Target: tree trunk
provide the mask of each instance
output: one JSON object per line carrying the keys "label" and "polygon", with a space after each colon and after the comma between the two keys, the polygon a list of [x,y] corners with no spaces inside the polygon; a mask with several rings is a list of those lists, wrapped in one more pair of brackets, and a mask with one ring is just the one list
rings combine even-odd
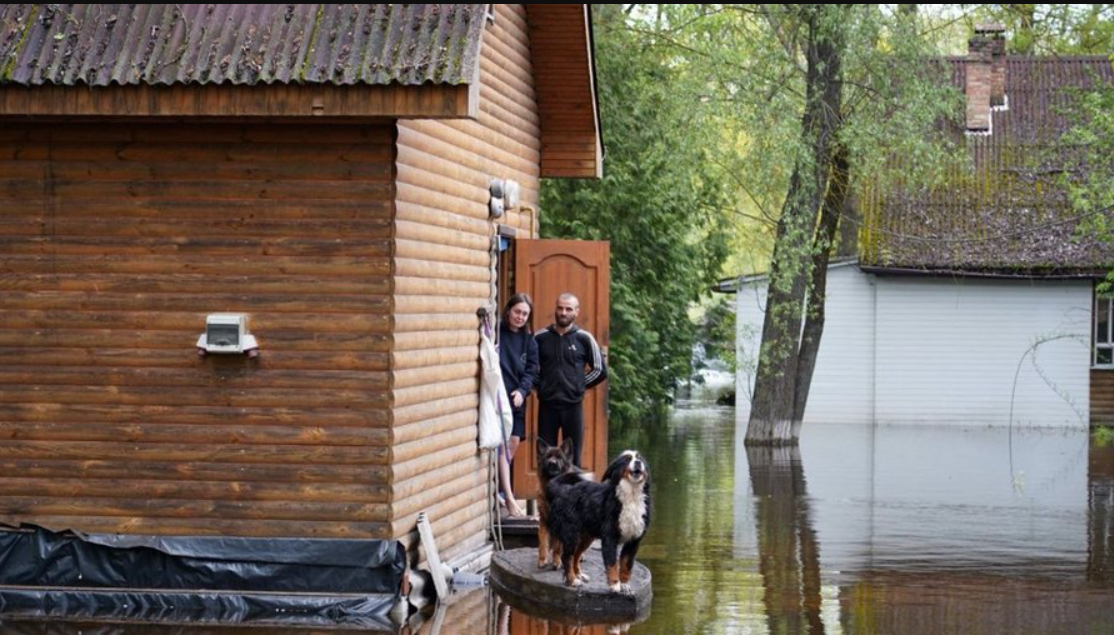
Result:
{"label": "tree trunk", "polygon": [[821,210],[817,238],[817,243],[812,265],[812,283],[809,287],[804,327],[801,340],[795,388],[794,421],[794,437],[799,439],[799,427],[804,415],[825,321],[826,280],[829,263],[840,219],[844,216],[849,186],[849,159],[846,148],[838,143],[832,163],[827,190]]}
{"label": "tree trunk", "polygon": [[[796,412],[802,329],[806,293],[815,275],[826,276],[826,268],[817,274],[813,273],[817,241],[817,219],[832,169],[832,148],[838,135],[842,88],[840,80],[843,39],[842,5],[800,5],[803,18],[808,27],[806,101],[802,122],[802,149],[796,159],[778,229],[770,271],[767,303],[751,413],[745,440],[747,445],[774,445],[795,444],[799,441],[800,418]],[[830,250],[830,239],[823,247]]]}

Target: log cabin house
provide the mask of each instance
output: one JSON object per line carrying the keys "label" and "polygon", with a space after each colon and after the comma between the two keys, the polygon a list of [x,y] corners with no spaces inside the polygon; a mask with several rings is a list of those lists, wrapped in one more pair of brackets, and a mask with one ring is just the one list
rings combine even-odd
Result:
{"label": "log cabin house", "polygon": [[[398,540],[417,561],[416,516],[428,512],[443,561],[466,557],[490,542],[488,454],[477,450],[478,360],[477,308],[492,306],[493,237],[537,237],[539,180],[544,177],[596,178],[601,174],[602,147],[595,91],[589,5],[0,5],[0,481],[0,523],[109,534]],[[209,314],[245,314],[260,355],[198,354],[196,344]],[[497,219],[488,213],[492,180],[517,182],[522,202]]]}

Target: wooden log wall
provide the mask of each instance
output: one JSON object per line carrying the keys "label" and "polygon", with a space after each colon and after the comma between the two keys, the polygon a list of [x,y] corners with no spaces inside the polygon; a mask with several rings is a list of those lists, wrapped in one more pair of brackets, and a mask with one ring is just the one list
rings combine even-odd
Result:
{"label": "wooden log wall", "polygon": [[[148,125],[8,122],[0,130],[0,522],[35,522],[49,527],[125,533],[391,538],[390,492],[392,439],[390,425],[392,180],[395,134],[393,126],[249,125],[203,123]],[[195,343],[209,312],[247,312],[263,353],[256,361],[242,356],[197,356]],[[423,431],[444,425],[432,416]]]}
{"label": "wooden log wall", "polygon": [[[415,524],[418,511],[428,510],[443,560],[474,550],[487,539],[488,501],[486,456],[476,453],[478,375],[476,309],[490,302],[489,249],[496,225],[487,217],[488,183],[493,176],[520,182],[522,203],[537,207],[539,182],[540,135],[524,6],[520,5],[493,5],[496,14],[483,39],[479,112],[476,120],[400,122],[398,127],[395,278],[392,366],[397,370],[392,395],[394,409],[392,480],[392,534],[410,544],[416,542]],[[515,227],[520,237],[529,237],[536,224],[532,216],[515,210],[498,221]]]}
{"label": "wooden log wall", "polygon": [[1114,426],[1114,370],[1104,369],[1091,369],[1090,374],[1090,426],[1094,427],[1101,426]]}

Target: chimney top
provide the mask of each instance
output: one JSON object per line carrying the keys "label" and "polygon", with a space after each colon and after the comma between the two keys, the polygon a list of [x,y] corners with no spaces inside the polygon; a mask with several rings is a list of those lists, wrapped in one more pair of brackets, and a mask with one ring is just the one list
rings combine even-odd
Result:
{"label": "chimney top", "polygon": [[1004,36],[1005,28],[1002,24],[996,23],[981,23],[974,26],[974,33],[977,35],[989,35]]}

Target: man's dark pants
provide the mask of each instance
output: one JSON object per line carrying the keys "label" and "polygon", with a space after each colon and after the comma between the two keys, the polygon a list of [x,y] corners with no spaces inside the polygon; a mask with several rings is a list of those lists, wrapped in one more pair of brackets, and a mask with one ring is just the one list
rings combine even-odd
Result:
{"label": "man's dark pants", "polygon": [[573,459],[576,466],[581,467],[581,450],[583,443],[583,425],[582,402],[571,404],[561,404],[539,403],[538,432],[540,437],[552,446],[557,446],[558,429],[562,434],[562,438],[571,439],[574,447]]}

